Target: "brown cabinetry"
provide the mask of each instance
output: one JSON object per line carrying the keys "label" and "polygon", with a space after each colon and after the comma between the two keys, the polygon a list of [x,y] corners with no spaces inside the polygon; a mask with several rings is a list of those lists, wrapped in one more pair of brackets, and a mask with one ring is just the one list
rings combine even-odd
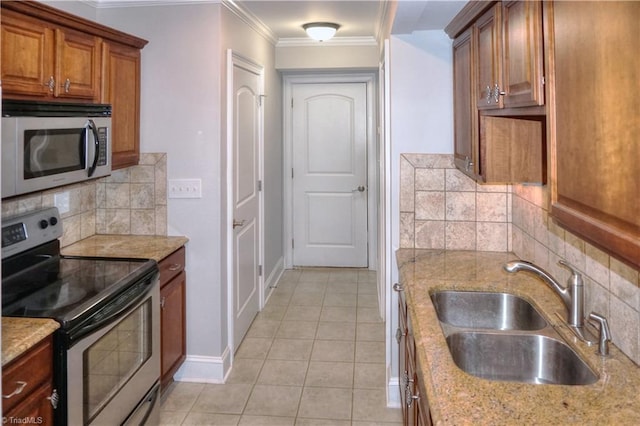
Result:
{"label": "brown cabinetry", "polygon": [[2,382],[3,401],[2,406],[4,423],[13,423],[24,422],[24,419],[33,419],[40,424],[53,424],[53,414],[54,404],[57,404],[57,393],[53,388],[53,376],[52,365],[53,359],[52,338],[49,336],[18,358],[3,367]]}
{"label": "brown cabinetry", "polygon": [[26,1],[2,1],[0,5],[2,59],[0,71],[4,98],[43,100],[67,102],[83,102],[108,103],[112,105],[112,168],[117,169],[138,164],[139,156],[140,79],[141,50],[147,41],[75,16],[38,2]]}
{"label": "brown cabinetry", "polygon": [[112,42],[103,44],[103,74],[101,103],[112,104],[112,130],[111,134],[112,148],[112,168],[116,169],[139,164],[139,128],[140,106],[140,74],[141,54],[140,49]]}
{"label": "brown cabinetry", "polygon": [[541,3],[536,1],[517,1],[513,2],[470,2],[445,30],[453,38],[454,98],[454,161],[457,168],[474,179],[484,183],[545,182],[545,124],[542,68],[543,64]]}
{"label": "brown cabinetry", "polygon": [[640,268],[640,172],[638,165],[640,157],[640,58],[640,3],[620,1],[608,2],[560,2],[547,5],[546,15],[550,30],[549,52],[551,81],[549,92],[555,97],[550,109],[550,123],[552,198],[551,214],[561,225],[637,268]]}
{"label": "brown cabinetry", "polygon": [[186,274],[184,270],[186,249],[182,247],[164,259],[159,263],[160,273],[161,313],[161,388],[165,390],[171,382],[174,374],[184,361],[186,356]]}
{"label": "brown cabinetry", "polygon": [[399,315],[396,335],[399,351],[399,375],[400,397],[403,416],[403,425],[431,426],[431,421],[428,403],[422,380],[422,372],[418,370],[416,358],[416,349],[411,322],[408,314],[406,301],[404,291],[401,285],[395,283],[394,288],[398,295],[398,311]]}
{"label": "brown cabinetry", "polygon": [[53,98],[97,101],[99,93],[100,71],[100,38],[68,29],[56,27],[44,21],[23,16],[12,11],[3,10],[1,15],[2,25],[2,78],[4,95],[16,98],[33,98],[40,99]]}

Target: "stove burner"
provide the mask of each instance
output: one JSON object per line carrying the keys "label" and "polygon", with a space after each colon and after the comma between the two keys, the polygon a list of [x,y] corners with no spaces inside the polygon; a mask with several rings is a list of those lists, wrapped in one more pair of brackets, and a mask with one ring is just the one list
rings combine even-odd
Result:
{"label": "stove burner", "polygon": [[84,289],[72,286],[70,283],[65,282],[60,285],[53,286],[49,286],[33,296],[25,305],[26,309],[31,312],[51,310],[55,310],[72,305],[74,305],[83,299],[87,293]]}

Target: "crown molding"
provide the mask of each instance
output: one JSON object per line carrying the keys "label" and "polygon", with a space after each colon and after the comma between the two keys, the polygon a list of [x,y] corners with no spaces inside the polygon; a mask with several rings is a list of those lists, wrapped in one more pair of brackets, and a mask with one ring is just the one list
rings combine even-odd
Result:
{"label": "crown molding", "polygon": [[278,42],[278,38],[276,34],[257,17],[248,10],[235,2],[234,0],[221,0],[222,5],[235,15],[260,35],[269,41],[271,44],[276,45]]}
{"label": "crown molding", "polygon": [[378,44],[375,37],[334,37],[329,40],[321,42],[305,37],[303,38],[283,38],[278,40],[276,47],[312,47],[335,46],[373,46]]}
{"label": "crown molding", "polygon": [[173,6],[195,4],[204,4],[208,3],[213,4],[218,4],[222,2],[222,0],[77,0],[97,9],[118,8],[134,7],[165,6]]}

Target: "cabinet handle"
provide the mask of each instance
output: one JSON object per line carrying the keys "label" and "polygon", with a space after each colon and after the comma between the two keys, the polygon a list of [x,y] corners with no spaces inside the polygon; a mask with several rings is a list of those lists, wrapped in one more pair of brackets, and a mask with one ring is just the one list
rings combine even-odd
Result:
{"label": "cabinet handle", "polygon": [[408,384],[407,383],[406,390],[406,395],[405,393],[406,399],[406,405],[409,409],[412,405],[413,401],[419,400],[420,398],[419,394],[415,394],[415,395],[411,393],[410,385]]}
{"label": "cabinet handle", "polygon": [[181,269],[182,265],[180,264],[171,264],[168,269],[173,272],[173,271],[177,271]]}
{"label": "cabinet handle", "polygon": [[63,85],[65,93],[69,93],[70,89],[71,82],[69,78],[68,77],[65,81],[64,86]]}
{"label": "cabinet handle", "polygon": [[486,102],[487,104],[491,104],[491,100],[492,98],[493,92],[490,86],[488,84],[486,87]]}
{"label": "cabinet handle", "polygon": [[395,337],[398,344],[402,343],[401,342],[402,337],[406,336],[406,333],[403,333],[400,327],[398,327],[396,331]]}
{"label": "cabinet handle", "polygon": [[56,389],[54,389],[51,395],[45,399],[49,400],[53,408],[53,409],[57,409],[58,404],[59,400],[59,396]]}
{"label": "cabinet handle", "polygon": [[397,292],[399,292],[404,291],[403,286],[401,284],[397,283],[396,282],[393,286],[393,290]]}
{"label": "cabinet handle", "polygon": [[27,384],[27,382],[21,381],[16,381],[17,386],[14,391],[10,394],[1,396],[5,399],[9,399],[19,394],[23,391]]}
{"label": "cabinet handle", "polygon": [[162,296],[160,304],[162,310],[163,308],[164,310],[165,305],[166,299],[167,298],[163,297]]}
{"label": "cabinet handle", "polygon": [[505,96],[506,94],[506,92],[502,91],[498,85],[496,83],[493,91],[493,95],[495,103],[498,103],[499,101],[499,97],[501,96]]}
{"label": "cabinet handle", "polygon": [[48,88],[50,92],[53,92],[55,87],[55,80],[53,76],[50,76],[50,79],[46,82],[43,84]]}

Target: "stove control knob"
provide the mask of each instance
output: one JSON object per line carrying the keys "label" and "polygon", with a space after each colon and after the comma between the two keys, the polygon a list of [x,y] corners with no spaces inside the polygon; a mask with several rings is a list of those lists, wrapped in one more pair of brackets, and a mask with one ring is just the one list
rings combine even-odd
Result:
{"label": "stove control knob", "polygon": [[58,223],[58,219],[56,217],[52,216],[49,220],[49,224],[52,226],[54,226]]}
{"label": "stove control knob", "polygon": [[45,229],[49,226],[49,222],[47,220],[43,219],[41,221],[40,219],[39,225],[41,229]]}

